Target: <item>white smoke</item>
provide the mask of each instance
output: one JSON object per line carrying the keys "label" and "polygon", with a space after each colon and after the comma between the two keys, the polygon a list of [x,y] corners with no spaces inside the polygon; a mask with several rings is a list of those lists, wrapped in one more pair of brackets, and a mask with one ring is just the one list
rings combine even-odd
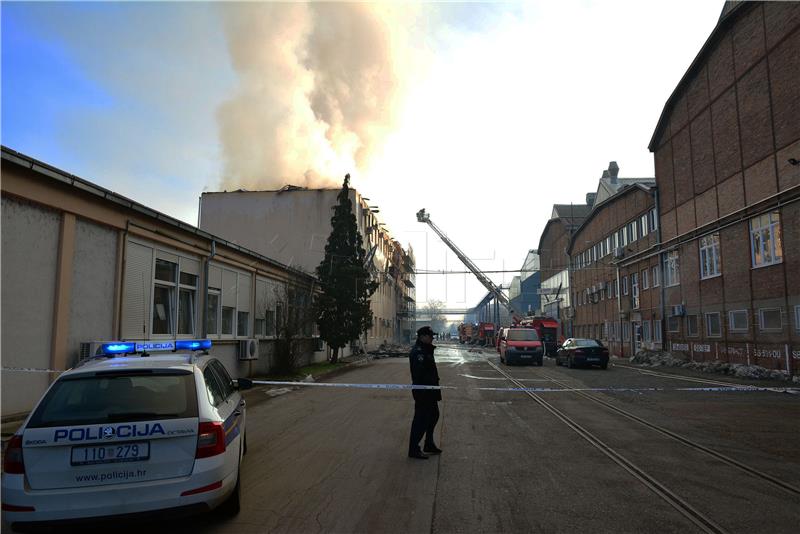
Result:
{"label": "white smoke", "polygon": [[223,188],[276,189],[287,183],[311,187],[337,187],[346,172],[356,173],[366,165],[392,128],[398,103],[404,93],[402,72],[408,63],[407,29],[415,14],[408,7],[360,3],[336,4],[255,3],[230,5],[222,9],[231,60],[241,82],[237,93],[218,109],[218,118],[224,161]]}

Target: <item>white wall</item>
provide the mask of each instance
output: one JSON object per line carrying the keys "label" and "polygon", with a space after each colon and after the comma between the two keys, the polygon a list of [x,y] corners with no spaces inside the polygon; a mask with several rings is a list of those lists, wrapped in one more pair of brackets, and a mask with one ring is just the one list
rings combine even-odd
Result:
{"label": "white wall", "polygon": [[[59,213],[3,196],[2,201],[2,314],[1,335],[2,366],[7,367],[50,368],[56,276],[61,218]],[[2,371],[2,414],[6,415],[29,411],[48,386],[52,375],[45,373]]]}

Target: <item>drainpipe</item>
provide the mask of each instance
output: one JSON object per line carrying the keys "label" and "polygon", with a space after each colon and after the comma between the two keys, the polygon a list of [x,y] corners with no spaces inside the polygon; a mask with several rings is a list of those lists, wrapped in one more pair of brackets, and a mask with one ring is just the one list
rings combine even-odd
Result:
{"label": "drainpipe", "polygon": [[211,240],[211,250],[209,256],[204,260],[203,277],[203,287],[204,301],[202,317],[202,338],[205,339],[208,335],[207,326],[208,328],[208,308],[209,286],[209,269],[210,261],[215,257],[216,251],[216,244],[215,240]]}
{"label": "drainpipe", "polygon": [[[661,328],[660,337],[661,337],[662,351],[666,348],[666,321],[665,288],[665,284],[661,270],[663,263],[663,252],[659,251],[658,258],[658,266],[660,294]],[[656,185],[654,189],[655,216],[657,221],[657,247],[661,250],[662,238],[662,226],[660,220],[660,202],[659,191]]]}

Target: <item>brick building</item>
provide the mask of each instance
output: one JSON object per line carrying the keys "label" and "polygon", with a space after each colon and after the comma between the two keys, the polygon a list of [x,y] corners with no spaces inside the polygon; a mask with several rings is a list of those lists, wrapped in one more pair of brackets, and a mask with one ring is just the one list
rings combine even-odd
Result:
{"label": "brick building", "polygon": [[587,198],[587,204],[557,204],[553,206],[552,214],[541,235],[538,247],[542,298],[539,314],[546,315],[559,319],[563,336],[572,336],[571,322],[572,305],[570,296],[567,247],[573,232],[580,225],[591,210],[591,206],[588,201],[594,201],[593,194],[588,194]]}
{"label": "brick building", "polygon": [[[567,251],[571,259],[571,299],[574,309],[573,336],[604,340],[614,354],[624,357],[632,356],[643,344],[658,345],[661,341],[661,319],[658,262],[657,256],[646,254],[655,250],[658,244],[658,220],[655,209],[655,184],[652,178],[616,179],[617,165],[613,162],[609,170],[605,172],[597,189],[609,191],[593,208],[584,221],[573,233]],[[639,259],[628,260],[629,255]]]}
{"label": "brick building", "polygon": [[671,352],[695,359],[715,359],[753,363],[775,369],[797,368],[800,357],[800,253],[800,117],[800,2],[728,2],[714,30],[666,103],[649,146],[654,155],[662,239],[661,257],[666,313],[665,335]]}

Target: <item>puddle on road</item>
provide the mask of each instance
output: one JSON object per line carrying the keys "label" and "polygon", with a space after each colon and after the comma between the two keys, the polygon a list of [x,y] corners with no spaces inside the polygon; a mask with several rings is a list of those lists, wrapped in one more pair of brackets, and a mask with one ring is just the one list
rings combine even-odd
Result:
{"label": "puddle on road", "polygon": [[443,363],[448,364],[452,367],[469,363],[485,361],[494,355],[481,352],[469,352],[465,349],[454,348],[445,346],[437,346],[435,357],[437,364]]}

